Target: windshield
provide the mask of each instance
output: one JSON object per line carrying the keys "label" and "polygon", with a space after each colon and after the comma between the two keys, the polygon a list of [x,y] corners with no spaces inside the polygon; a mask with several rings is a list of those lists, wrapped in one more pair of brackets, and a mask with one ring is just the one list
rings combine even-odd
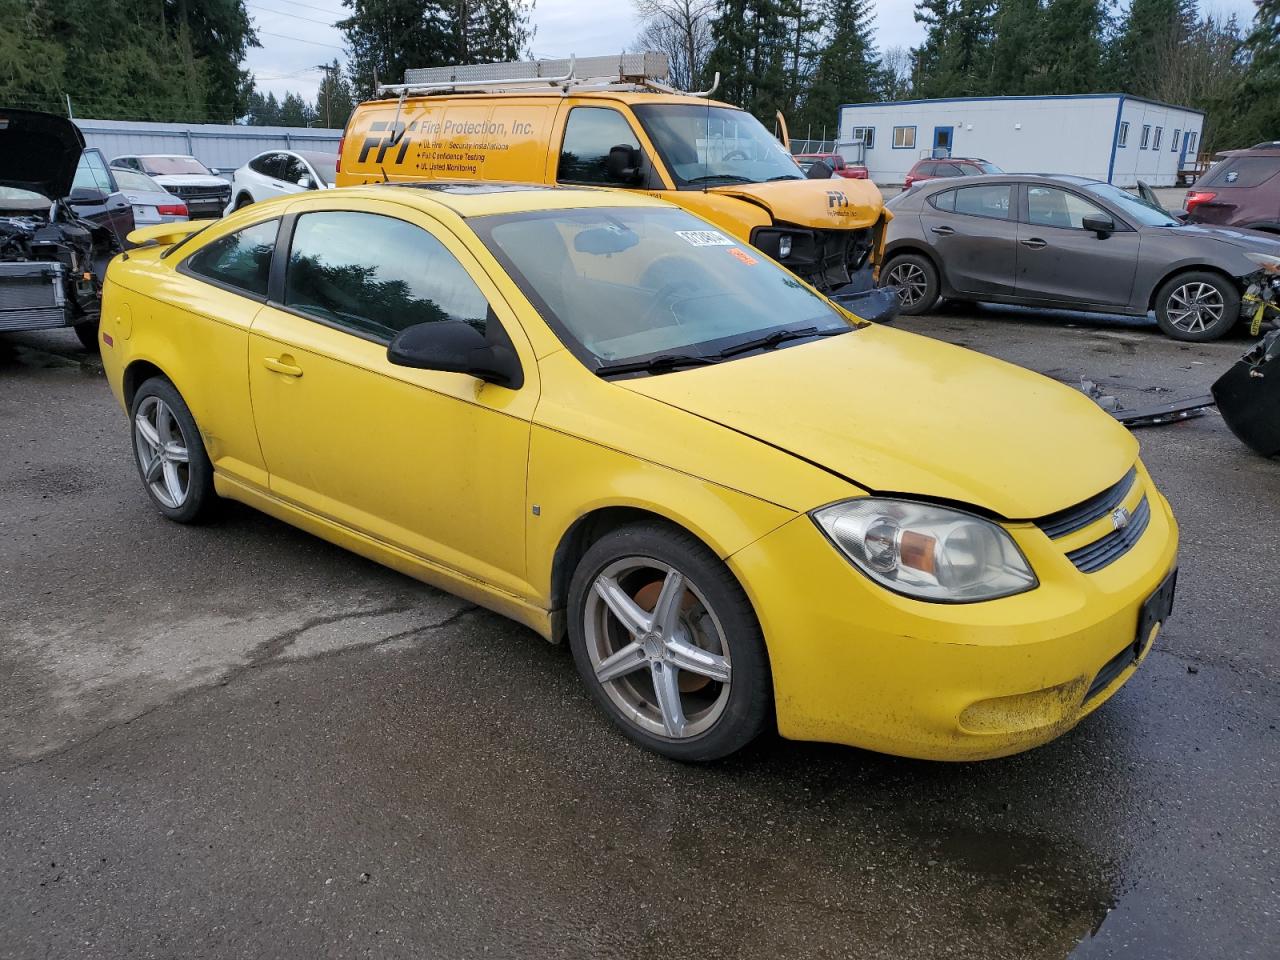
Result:
{"label": "windshield", "polygon": [[1109,184],[1099,183],[1085,184],[1086,190],[1118,207],[1126,217],[1144,226],[1177,226],[1181,223],[1173,218],[1164,210],[1128,192]]}
{"label": "windshield", "polygon": [[975,166],[982,172],[988,174],[1000,174],[1005,172],[1003,170],[994,164],[983,161],[979,161],[973,164]]}
{"label": "windshield", "polygon": [[307,152],[299,154],[305,159],[325,185],[333,184],[336,176],[336,155],[311,152]]}
{"label": "windshield", "polygon": [[816,328],[822,333],[848,331],[853,324],[830,304],[763,255],[682,210],[626,207],[522,213],[475,218],[468,221],[571,351],[591,368],[673,354],[719,359],[719,351],[776,330]]}
{"label": "windshield", "polygon": [[198,160],[190,156],[149,156],[139,158],[146,173],[153,175],[211,175],[210,171]]}
{"label": "windshield", "polygon": [[651,104],[635,106],[633,110],[664,161],[678,188],[686,189],[735,183],[754,183],[785,179],[804,179],[804,174],[785,147],[752,115],[737,109],[689,104]]}
{"label": "windshield", "polygon": [[125,168],[113,167],[111,169],[116,181],[122,190],[129,190],[162,193],[167,191],[149,177],[144,174]]}
{"label": "windshield", "polygon": [[50,204],[50,199],[42,194],[10,186],[0,185],[0,201],[37,201],[46,206]]}

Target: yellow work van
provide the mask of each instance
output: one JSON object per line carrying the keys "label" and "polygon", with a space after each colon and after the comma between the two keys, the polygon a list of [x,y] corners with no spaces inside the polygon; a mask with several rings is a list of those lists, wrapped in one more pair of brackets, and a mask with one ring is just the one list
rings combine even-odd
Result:
{"label": "yellow work van", "polygon": [[873,182],[832,178],[824,164],[806,176],[785,146],[750,113],[702,94],[678,92],[665,84],[666,61],[663,55],[645,53],[578,60],[476,65],[407,71],[405,83],[378,88],[381,99],[360,103],[350,118],[339,150],[338,185],[426,181],[496,181],[602,187],[651,193],[673,202],[760,249],[826,293],[848,293],[871,285],[869,266],[878,262],[888,213]]}

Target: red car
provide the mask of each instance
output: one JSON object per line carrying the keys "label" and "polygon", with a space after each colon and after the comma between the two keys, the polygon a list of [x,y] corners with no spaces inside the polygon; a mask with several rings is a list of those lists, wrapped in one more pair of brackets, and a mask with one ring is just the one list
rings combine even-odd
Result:
{"label": "red car", "polygon": [[1184,203],[1190,222],[1249,228],[1280,234],[1280,141],[1259,143],[1251,148],[1227,152],[1226,158],[1214,164],[1186,195]]}
{"label": "red car", "polygon": [[997,166],[985,160],[976,158],[946,158],[942,159],[926,159],[918,161],[907,174],[902,189],[907,190],[915,183],[937,178],[980,175],[985,174],[999,174],[1005,172]]}
{"label": "red car", "polygon": [[869,179],[868,169],[864,165],[856,164],[848,164],[843,157],[835,153],[811,153],[795,155],[794,159],[806,173],[814,163],[820,160],[825,162],[832,167],[834,176],[855,179]]}

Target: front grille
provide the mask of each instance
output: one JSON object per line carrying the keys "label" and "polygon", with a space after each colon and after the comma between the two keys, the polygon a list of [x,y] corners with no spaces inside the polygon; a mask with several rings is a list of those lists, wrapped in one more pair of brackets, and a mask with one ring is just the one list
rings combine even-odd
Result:
{"label": "front grille", "polygon": [[172,186],[165,189],[185,200],[200,202],[209,202],[229,200],[231,192],[230,186],[224,187],[186,186]]}
{"label": "front grille", "polygon": [[1103,491],[1077,505],[1036,520],[1036,524],[1050,539],[1058,539],[1085,527],[1111,512],[1127,498],[1136,479],[1136,467],[1130,469],[1120,481]]}
{"label": "front grille", "polygon": [[1113,562],[1126,553],[1137,543],[1148,526],[1150,519],[1150,508],[1148,500],[1145,495],[1133,512],[1127,525],[1108,534],[1090,544],[1076,550],[1068,552],[1067,556],[1077,568],[1086,573],[1096,572]]}
{"label": "front grille", "polygon": [[10,331],[61,326],[66,323],[65,294],[63,283],[63,264],[56,262],[15,261],[0,264],[0,331]]}

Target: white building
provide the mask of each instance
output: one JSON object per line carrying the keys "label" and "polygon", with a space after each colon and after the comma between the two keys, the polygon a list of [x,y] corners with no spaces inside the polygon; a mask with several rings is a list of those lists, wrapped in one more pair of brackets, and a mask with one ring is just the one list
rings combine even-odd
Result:
{"label": "white building", "polygon": [[1141,179],[1153,186],[1176,186],[1178,171],[1189,167],[1196,157],[1203,130],[1203,112],[1120,94],[1090,94],[1061,96],[977,97],[848,104],[840,109],[838,150],[848,161],[865,163],[873,180],[881,184],[900,184],[916,161],[933,156],[982,158],[1009,172],[1060,173],[1089,177],[1129,188]]}

